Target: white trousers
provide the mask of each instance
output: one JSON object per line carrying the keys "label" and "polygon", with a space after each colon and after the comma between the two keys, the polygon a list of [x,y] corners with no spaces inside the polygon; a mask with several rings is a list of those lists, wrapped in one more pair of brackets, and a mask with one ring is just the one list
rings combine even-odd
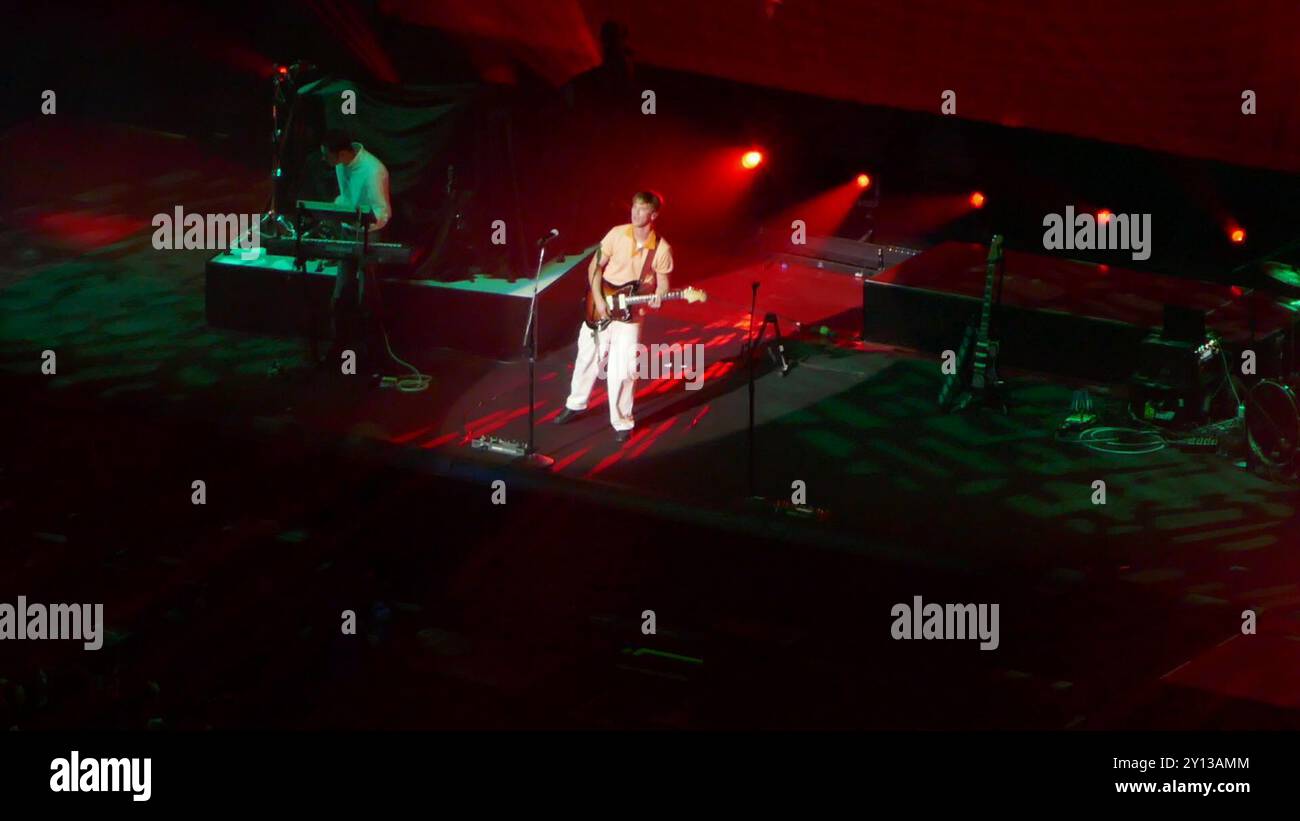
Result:
{"label": "white trousers", "polygon": [[[566,401],[566,408],[577,411],[586,409],[589,396],[602,367],[606,373],[611,426],[618,432],[634,428],[633,411],[634,388],[637,374],[636,357],[640,327],[639,323],[614,321],[603,331],[595,332],[584,323],[579,327],[577,356],[574,365],[570,394]],[[592,337],[598,335],[598,341]]]}

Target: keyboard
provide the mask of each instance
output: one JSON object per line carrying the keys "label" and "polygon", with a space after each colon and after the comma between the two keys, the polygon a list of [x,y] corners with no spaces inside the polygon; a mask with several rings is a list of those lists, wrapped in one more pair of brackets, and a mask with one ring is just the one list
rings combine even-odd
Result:
{"label": "keyboard", "polygon": [[[300,251],[304,259],[355,259],[361,243],[348,239],[303,238],[300,250],[297,240],[279,237],[263,237],[262,244],[269,253],[293,256]],[[371,242],[366,245],[366,262],[382,264],[410,264],[412,250],[410,246],[399,243],[387,242]]]}
{"label": "keyboard", "polygon": [[[312,215],[318,218],[350,219],[355,220],[357,216],[357,209],[349,206],[338,205],[332,202],[326,201],[298,200],[296,204],[298,212]],[[361,210],[360,222],[366,225],[373,224],[375,220],[374,214],[368,206]]]}

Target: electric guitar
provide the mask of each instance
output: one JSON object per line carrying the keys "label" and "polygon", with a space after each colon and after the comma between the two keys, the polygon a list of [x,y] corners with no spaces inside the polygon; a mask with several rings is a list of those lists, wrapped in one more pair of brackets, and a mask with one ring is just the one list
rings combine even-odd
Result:
{"label": "electric guitar", "polygon": [[[634,307],[648,303],[654,298],[653,294],[637,294],[641,280],[637,280],[617,286],[612,285],[602,278],[601,283],[602,296],[609,314],[603,320],[597,316],[594,294],[588,288],[584,320],[588,327],[604,330],[612,321],[631,321]],[[669,291],[662,296],[662,301],[684,300],[690,303],[703,302],[707,300],[707,295],[704,291],[691,287]]]}
{"label": "electric guitar", "polygon": [[989,330],[996,272],[1003,259],[1003,235],[994,235],[990,246],[986,267],[986,282],[980,321],[968,326],[957,355],[957,366],[955,372],[946,376],[939,395],[939,406],[946,410],[961,411],[973,400],[985,401],[993,399],[1001,382],[997,374],[998,341],[989,339]]}

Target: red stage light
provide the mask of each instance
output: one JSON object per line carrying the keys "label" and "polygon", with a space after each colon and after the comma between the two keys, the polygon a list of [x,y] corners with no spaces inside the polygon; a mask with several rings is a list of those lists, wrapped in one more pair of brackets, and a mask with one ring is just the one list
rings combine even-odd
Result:
{"label": "red stage light", "polygon": [[764,158],[762,152],[755,150],[751,150],[742,155],[741,162],[742,167],[752,170],[762,163]]}
{"label": "red stage light", "polygon": [[857,176],[856,179],[857,185],[861,188],[865,188],[869,187],[871,183],[871,179],[868,174],[862,173]]}
{"label": "red stage light", "polygon": [[1103,209],[1097,213],[1097,218],[1100,223],[1108,223],[1113,215],[1108,209]]}
{"label": "red stage light", "polygon": [[1230,240],[1235,244],[1240,244],[1244,243],[1246,236],[1244,230],[1240,228],[1234,228],[1230,234]]}
{"label": "red stage light", "polygon": [[284,66],[278,67],[278,72],[282,75],[288,75],[288,68]]}
{"label": "red stage light", "polygon": [[971,193],[969,201],[972,207],[977,208],[982,208],[986,200],[985,195],[978,191]]}

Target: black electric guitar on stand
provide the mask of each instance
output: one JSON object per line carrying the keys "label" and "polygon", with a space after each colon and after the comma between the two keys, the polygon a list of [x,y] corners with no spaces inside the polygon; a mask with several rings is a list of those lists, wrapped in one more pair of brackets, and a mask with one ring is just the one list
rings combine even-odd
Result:
{"label": "black electric guitar on stand", "polygon": [[998,342],[989,338],[989,329],[995,290],[995,280],[1003,259],[1003,236],[994,234],[991,242],[986,267],[986,283],[980,319],[968,327],[958,352],[955,372],[945,376],[938,400],[942,410],[960,412],[973,402],[1006,409],[999,398],[998,389],[1001,383],[997,373]]}

